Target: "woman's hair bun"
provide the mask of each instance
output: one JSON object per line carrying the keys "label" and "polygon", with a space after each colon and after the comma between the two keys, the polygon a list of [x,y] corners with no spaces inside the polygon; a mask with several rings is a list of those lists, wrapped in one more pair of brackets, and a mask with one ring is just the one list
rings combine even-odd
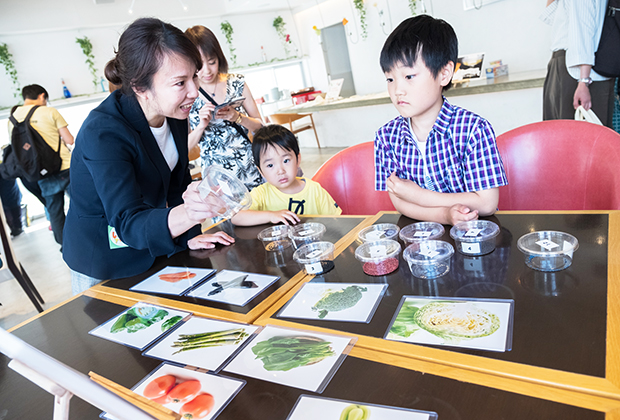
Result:
{"label": "woman's hair bun", "polygon": [[104,71],[106,79],[110,82],[116,85],[122,85],[121,78],[119,72],[118,66],[118,62],[116,58],[114,58],[107,63]]}

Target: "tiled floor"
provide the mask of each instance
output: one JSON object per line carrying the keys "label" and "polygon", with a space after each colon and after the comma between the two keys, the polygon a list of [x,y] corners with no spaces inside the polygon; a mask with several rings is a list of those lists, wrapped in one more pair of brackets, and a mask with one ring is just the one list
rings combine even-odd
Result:
{"label": "tiled floor", "polygon": [[[26,229],[25,233],[13,239],[13,246],[16,256],[42,296],[46,303],[43,308],[49,308],[71,297],[70,271],[62,259],[59,247],[54,241],[52,232],[48,230],[49,223],[43,217],[33,221],[32,226]],[[0,281],[0,327],[7,329],[20,323],[37,314],[32,304],[15,279],[10,278]],[[301,152],[302,156],[302,166],[305,176],[312,177],[320,165],[341,149],[337,148],[303,148]],[[0,274],[0,280],[6,277],[1,274],[9,273],[4,269]],[[24,201],[29,201],[26,196]]]}

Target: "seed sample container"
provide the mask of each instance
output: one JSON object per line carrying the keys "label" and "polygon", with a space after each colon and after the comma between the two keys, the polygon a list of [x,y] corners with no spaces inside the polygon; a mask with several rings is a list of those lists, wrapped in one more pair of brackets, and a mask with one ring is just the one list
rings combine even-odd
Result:
{"label": "seed sample container", "polygon": [[356,249],[355,256],[362,264],[363,271],[369,275],[376,276],[380,276],[388,274],[399,268],[399,254],[401,250],[401,244],[394,240],[389,239],[370,242],[365,242]]}
{"label": "seed sample container", "polygon": [[526,234],[519,238],[517,245],[518,249],[525,255],[525,262],[528,267],[536,270],[548,272],[559,271],[569,267],[572,263],[573,253],[578,249],[579,245],[578,240],[573,236],[567,233],[556,231],[539,231]]}
{"label": "seed sample container", "polygon": [[203,179],[198,186],[198,190],[201,198],[219,210],[215,211],[224,219],[229,219],[242,210],[248,209],[252,203],[252,199],[248,190],[245,186],[233,173],[222,168],[216,165],[212,165],[207,170]]}
{"label": "seed sample container", "polygon": [[291,240],[289,237],[289,225],[276,225],[262,230],[257,236],[259,240],[261,240],[264,246],[267,251],[274,251],[283,249],[291,246]]}
{"label": "seed sample container", "polygon": [[495,239],[498,235],[500,231],[499,226],[493,222],[484,220],[473,220],[475,221],[462,222],[457,224],[450,229],[450,236],[454,239],[457,250],[463,254],[468,255],[484,255],[492,252],[495,248]]}
{"label": "seed sample container", "polygon": [[442,276],[446,274],[450,271],[451,258],[454,253],[454,248],[448,242],[436,240],[415,242],[405,248],[403,256],[407,262],[412,273],[416,277],[426,279],[430,279]]}
{"label": "seed sample container", "polygon": [[444,227],[441,224],[433,222],[418,222],[406,226],[400,231],[399,235],[400,239],[408,245],[414,242],[418,242],[428,240],[436,240],[442,237],[445,231]]}
{"label": "seed sample container", "polygon": [[289,237],[291,238],[293,245],[296,249],[304,245],[315,242],[321,241],[322,237],[326,230],[326,228],[323,224],[319,223],[304,223],[298,225],[292,226],[289,230]]}
{"label": "seed sample container", "polygon": [[389,223],[385,223],[381,224],[375,224],[363,229],[359,232],[358,237],[359,241],[364,242],[370,242],[382,240],[395,240],[398,234],[400,229],[397,225]]}
{"label": "seed sample container", "polygon": [[294,260],[301,265],[306,274],[319,275],[327,272],[334,268],[334,254],[335,248],[334,244],[324,241],[303,245],[297,249],[293,255]]}

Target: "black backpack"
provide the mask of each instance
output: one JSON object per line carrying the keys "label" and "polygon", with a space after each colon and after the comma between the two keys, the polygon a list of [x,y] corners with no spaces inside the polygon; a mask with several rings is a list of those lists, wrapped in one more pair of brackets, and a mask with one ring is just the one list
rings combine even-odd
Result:
{"label": "black backpack", "polygon": [[58,151],[54,151],[42,137],[30,124],[30,120],[34,112],[39,106],[37,105],[32,107],[25,119],[20,123],[10,114],[9,119],[13,125],[11,140],[11,144],[6,147],[3,152],[3,162],[0,166],[0,175],[6,179],[10,179],[18,177],[22,177],[31,182],[35,182],[48,176],[59,172],[62,164],[62,160],[60,155],[61,140],[59,136]]}

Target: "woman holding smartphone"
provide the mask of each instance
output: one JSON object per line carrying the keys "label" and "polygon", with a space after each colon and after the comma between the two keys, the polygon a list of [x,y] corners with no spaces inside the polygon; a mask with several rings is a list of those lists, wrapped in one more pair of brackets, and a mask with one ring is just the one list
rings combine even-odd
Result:
{"label": "woman holding smartphone", "polygon": [[[201,90],[190,111],[190,122],[192,130],[189,137],[189,150],[199,143],[204,172],[210,165],[217,165],[234,173],[250,190],[264,182],[253,160],[249,135],[263,125],[258,109],[250,91],[242,75],[228,73],[228,64],[217,38],[208,28],[198,25],[185,30],[186,36],[198,47],[202,60],[202,68],[197,72]],[[231,106],[220,109],[213,115],[216,106],[240,97],[244,97],[243,102],[235,108]]]}

